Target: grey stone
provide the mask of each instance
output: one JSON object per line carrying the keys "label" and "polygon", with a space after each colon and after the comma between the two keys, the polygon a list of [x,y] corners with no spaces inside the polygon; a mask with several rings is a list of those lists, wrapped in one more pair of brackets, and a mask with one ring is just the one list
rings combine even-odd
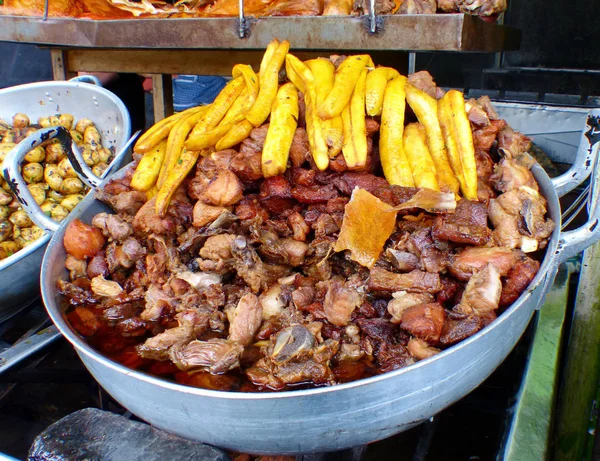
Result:
{"label": "grey stone", "polygon": [[30,450],[28,460],[33,461],[67,461],[71,460],[84,461],[180,461],[230,461],[229,456],[223,451],[207,445],[190,441],[154,428],[146,424],[129,420],[124,417],[98,409],[88,408],[76,412],[63,418],[50,426],[36,438]]}

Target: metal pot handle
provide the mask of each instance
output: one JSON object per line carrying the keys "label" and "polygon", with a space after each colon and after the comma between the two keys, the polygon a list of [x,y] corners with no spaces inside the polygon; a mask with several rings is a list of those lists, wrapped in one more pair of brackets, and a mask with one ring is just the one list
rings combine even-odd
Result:
{"label": "metal pot handle", "polygon": [[596,160],[600,146],[600,109],[595,109],[588,112],[585,129],[582,132],[580,143],[577,152],[576,157],[570,169],[564,174],[552,179],[552,182],[558,196],[561,197],[574,189],[589,177],[596,163]]}
{"label": "metal pot handle", "polygon": [[95,76],[90,74],[86,74],[84,75],[77,76],[68,80],[70,81],[68,82],[73,82],[75,83],[80,82],[92,84],[97,86],[102,87],[102,84],[100,80]]}
{"label": "metal pot handle", "polygon": [[[600,241],[600,172],[598,172],[598,160],[592,164],[594,168],[591,180],[590,201],[588,212],[588,221],[580,227],[574,230],[563,232],[560,235],[556,252],[559,263],[562,263],[571,257],[576,255],[594,243]],[[598,131],[597,137],[600,137],[600,131]],[[598,141],[594,146],[598,147]]]}

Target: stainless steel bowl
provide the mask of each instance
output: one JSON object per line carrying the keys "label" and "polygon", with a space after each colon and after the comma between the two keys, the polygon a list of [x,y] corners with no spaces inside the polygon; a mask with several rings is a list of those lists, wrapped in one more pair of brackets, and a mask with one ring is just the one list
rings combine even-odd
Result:
{"label": "stainless steel bowl", "polygon": [[[589,221],[577,230],[561,233],[561,214],[559,197],[575,186],[564,176],[551,180],[538,164],[532,170],[547,201],[549,215],[557,224],[538,274],[520,298],[494,322],[473,336],[437,355],[405,368],[370,378],[325,388],[276,393],[231,393],[188,387],[130,369],[106,358],[91,347],[66,321],[56,283],[58,279],[67,277],[63,263],[66,255],[63,244],[64,226],[52,238],[42,264],[42,295],[50,316],[62,333],[74,346],[85,365],[103,387],[126,408],[152,425],[184,437],[240,451],[254,453],[287,454],[333,451],[376,441],[413,427],[452,404],[470,392],[488,377],[508,355],[524,331],[535,309],[541,305],[560,263],[600,239],[600,209],[597,198],[600,184],[599,176],[594,177],[594,194]],[[586,177],[580,170],[595,166],[599,144],[592,146],[583,135],[578,155],[578,165],[566,174]],[[88,196],[68,220],[78,218],[88,223],[97,212],[107,211],[108,207]]]}
{"label": "stainless steel bowl", "polygon": [[[72,113],[76,119],[89,118],[95,122],[101,134],[105,146],[114,148],[117,154],[115,161],[120,164],[126,160],[124,156],[131,133],[131,125],[129,113],[122,101],[109,91],[99,86],[85,82],[98,82],[88,76],[65,82],[42,82],[22,85],[0,90],[0,118],[10,121],[15,113],[20,112],[26,113],[32,121],[56,113]],[[42,258],[47,244],[50,239],[50,232],[46,235],[8,258],[0,261],[0,322],[4,321],[35,300],[39,293],[39,275]],[[6,157],[5,166],[9,159],[12,153]]]}

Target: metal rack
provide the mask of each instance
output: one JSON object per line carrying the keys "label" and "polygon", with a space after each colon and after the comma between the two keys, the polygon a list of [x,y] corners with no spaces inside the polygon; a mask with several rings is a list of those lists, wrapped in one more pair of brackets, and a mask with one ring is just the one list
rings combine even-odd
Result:
{"label": "metal rack", "polygon": [[429,50],[463,52],[494,52],[519,48],[520,32],[507,26],[488,23],[475,16],[460,14],[376,15],[373,0],[369,14],[361,16],[271,17],[254,18],[243,15],[243,0],[239,0],[239,16],[226,18],[187,18],[103,20],[60,18],[0,16],[0,41],[24,42],[51,47],[54,79],[59,80],[70,78],[78,71],[123,72],[153,74],[155,120],[160,120],[172,112],[171,87],[170,74],[227,75],[235,63],[243,62],[255,65],[259,63],[264,49],[273,38],[289,39],[295,52],[303,59],[339,52],[372,52],[378,63],[395,63],[397,67],[408,60],[408,52]]}

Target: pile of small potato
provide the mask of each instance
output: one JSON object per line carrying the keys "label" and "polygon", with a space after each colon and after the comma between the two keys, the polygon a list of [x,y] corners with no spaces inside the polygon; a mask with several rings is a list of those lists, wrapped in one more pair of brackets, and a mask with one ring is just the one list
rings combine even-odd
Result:
{"label": "pile of small potato", "polygon": [[[248,65],[238,64],[233,67],[231,80],[210,105],[192,108],[162,120],[145,133],[135,145],[134,151],[143,155],[132,179],[133,188],[155,198],[156,215],[164,216],[173,195],[201,156],[234,147],[248,137],[252,130],[268,121],[269,126],[262,154],[262,173],[265,178],[283,174],[288,166],[289,151],[297,127],[300,110],[299,91],[304,97],[306,129],[313,162],[316,168],[324,171],[341,152],[348,170],[362,170],[368,161],[367,116],[379,120],[379,155],[385,177],[391,185],[432,189],[477,201],[477,177],[474,145],[463,93],[452,89],[437,99],[411,83],[408,78],[389,67],[375,67],[370,55],[358,55],[336,58],[337,67],[331,59],[319,58],[303,62],[289,52],[290,42],[274,40],[268,45],[257,73]],[[405,126],[405,108],[411,108],[419,121]],[[283,68],[288,82],[280,85],[280,72]]]}
{"label": "pile of small potato", "polygon": [[[85,196],[87,189],[75,172],[61,144],[57,141],[53,140],[35,148],[28,152],[21,166],[21,173],[35,200],[45,214],[58,221],[62,221],[68,214]],[[31,125],[27,114],[19,113],[13,117],[12,125],[0,120],[0,165],[8,152],[14,148],[18,142],[41,128],[56,126],[62,126],[69,129],[73,140],[80,149],[84,160],[96,175],[100,176],[108,166],[114,153],[102,146],[100,133],[92,121],[88,119],[80,119],[76,124],[72,114],[62,114],[39,118],[37,125]],[[32,222],[12,193],[1,173],[0,176],[0,261],[43,236],[44,232]]]}

